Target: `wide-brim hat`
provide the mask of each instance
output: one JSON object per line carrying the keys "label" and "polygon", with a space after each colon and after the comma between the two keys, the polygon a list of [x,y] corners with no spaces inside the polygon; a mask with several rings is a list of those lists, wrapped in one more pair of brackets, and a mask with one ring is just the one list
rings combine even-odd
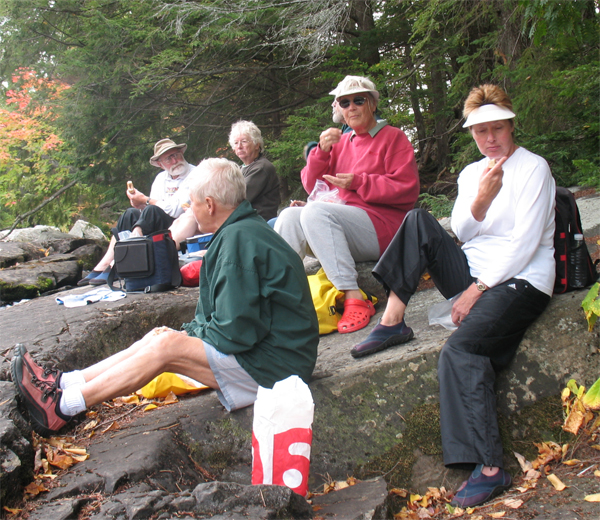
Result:
{"label": "wide-brim hat", "polygon": [[474,109],[469,115],[462,128],[467,128],[476,124],[502,120],[512,119],[517,116],[510,110],[495,104],[486,104]]}
{"label": "wide-brim hat", "polygon": [[154,155],[150,159],[150,164],[160,168],[161,166],[157,160],[165,153],[172,149],[180,149],[183,154],[187,148],[187,144],[177,144],[170,139],[162,139],[155,144],[154,149]]}
{"label": "wide-brim hat", "polygon": [[379,94],[374,83],[366,77],[356,76],[346,76],[337,86],[335,89],[330,92],[330,95],[334,95],[337,99],[343,96],[359,93],[370,93],[373,97],[376,103],[379,101]]}

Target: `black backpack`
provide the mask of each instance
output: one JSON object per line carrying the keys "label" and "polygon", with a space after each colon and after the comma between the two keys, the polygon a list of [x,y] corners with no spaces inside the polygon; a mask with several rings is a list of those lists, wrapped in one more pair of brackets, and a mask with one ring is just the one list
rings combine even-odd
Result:
{"label": "black backpack", "polygon": [[583,234],[580,216],[575,199],[571,191],[563,187],[556,187],[556,199],[555,218],[556,228],[554,239],[556,270],[556,277],[554,289],[554,294],[559,294],[586,287],[594,283],[600,277],[591,258],[584,240],[576,243],[575,234]]}

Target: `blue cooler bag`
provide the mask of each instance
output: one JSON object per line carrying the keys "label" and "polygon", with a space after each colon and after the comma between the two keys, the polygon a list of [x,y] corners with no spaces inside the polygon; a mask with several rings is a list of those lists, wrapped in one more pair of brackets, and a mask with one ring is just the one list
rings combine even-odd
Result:
{"label": "blue cooler bag", "polygon": [[121,289],[130,292],[159,292],[173,289],[180,286],[182,282],[176,247],[169,230],[161,230],[146,236],[130,238],[116,243],[114,251],[114,265],[109,275],[108,282],[109,287],[114,290],[113,283],[117,275],[121,282]]}

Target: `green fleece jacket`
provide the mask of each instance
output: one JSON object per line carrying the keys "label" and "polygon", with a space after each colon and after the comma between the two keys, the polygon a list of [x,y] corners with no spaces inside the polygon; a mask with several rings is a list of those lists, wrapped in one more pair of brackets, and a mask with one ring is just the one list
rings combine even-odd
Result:
{"label": "green fleece jacket", "polygon": [[290,247],[252,208],[248,201],[243,201],[215,233],[204,257],[200,275],[200,294],[194,321],[181,326],[190,335],[206,341],[224,354],[233,354],[239,363],[260,386],[272,388],[274,383],[291,375],[298,375],[308,384],[316,362],[318,341],[318,323],[302,261]]}

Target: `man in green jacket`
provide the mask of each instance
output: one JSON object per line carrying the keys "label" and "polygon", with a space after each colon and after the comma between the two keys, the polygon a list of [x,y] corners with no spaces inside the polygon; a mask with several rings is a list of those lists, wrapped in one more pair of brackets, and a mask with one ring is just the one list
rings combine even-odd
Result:
{"label": "man in green jacket", "polygon": [[27,404],[34,429],[44,436],[57,431],[75,415],[98,403],[136,391],[162,372],[181,373],[216,389],[223,405],[230,411],[253,404],[259,384],[271,389],[275,382],[296,374],[308,383],[316,362],[318,339],[318,324],[302,262],[282,238],[254,211],[245,197],[245,183],[239,167],[233,162],[223,159],[209,159],[201,162],[199,177],[190,191],[191,207],[202,233],[214,233],[203,261],[200,283],[200,295],[194,320],[177,331],[163,327],[155,329],[125,350],[83,370],[63,373],[37,365],[21,344],[15,350],[11,366],[14,383]]}

